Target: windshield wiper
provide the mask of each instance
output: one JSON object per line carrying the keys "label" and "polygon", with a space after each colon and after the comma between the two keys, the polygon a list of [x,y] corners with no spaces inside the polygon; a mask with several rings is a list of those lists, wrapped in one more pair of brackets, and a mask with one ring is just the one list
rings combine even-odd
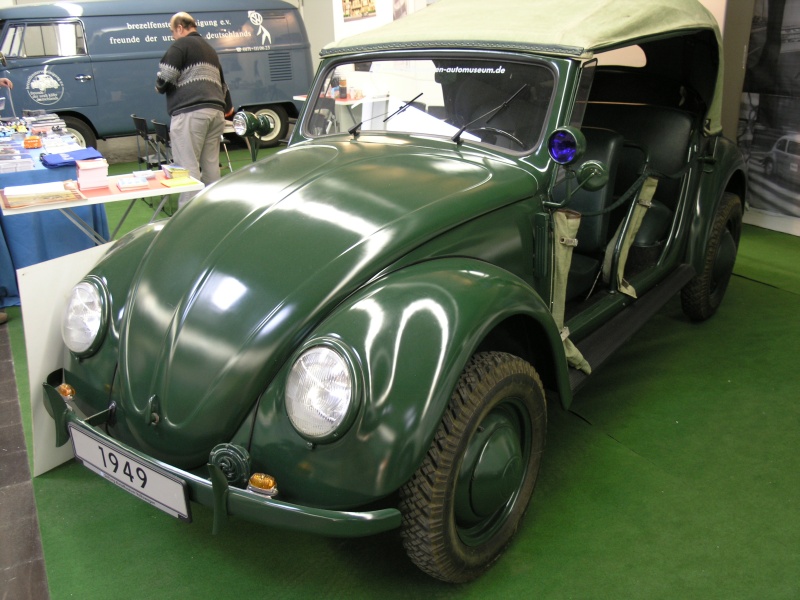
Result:
{"label": "windshield wiper", "polygon": [[450,140],[458,144],[461,142],[461,136],[469,127],[490,115],[486,122],[487,124],[496,117],[509,106],[512,101],[524,90],[529,86],[525,83],[505,101],[498,106],[493,108],[485,113],[474,119],[461,127]]}
{"label": "windshield wiper", "polygon": [[[384,123],[395,116],[405,111],[409,106],[424,94],[420,93],[411,100],[404,103],[396,110],[383,119]],[[348,133],[354,136],[354,140],[358,137],[359,131],[363,124],[371,120],[385,116],[388,113],[383,113],[382,115],[378,115],[361,121],[349,129]]]}

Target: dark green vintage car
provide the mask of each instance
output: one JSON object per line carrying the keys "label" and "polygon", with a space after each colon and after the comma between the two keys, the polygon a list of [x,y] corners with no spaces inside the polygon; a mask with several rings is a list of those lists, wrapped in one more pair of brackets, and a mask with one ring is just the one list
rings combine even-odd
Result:
{"label": "dark green vintage car", "polygon": [[476,0],[444,0],[383,28],[329,45],[288,148],[226,177],[204,191],[165,224],[148,225],[122,238],[74,289],[62,322],[70,363],[50,376],[44,387],[60,445],[72,441],[76,456],[88,467],[173,516],[189,520],[191,501],[214,508],[215,529],[230,515],[273,526],[337,536],[362,536],[400,527],[411,560],[432,576],[455,583],[475,578],[496,560],[520,525],[533,491],[544,445],[547,411],[569,406],[575,392],[616,348],[678,291],[690,319],[705,320],[719,307],[735,262],[746,186],[745,166],[736,146],[719,134],[722,57],[715,20],[696,0],[533,0],[501,4]]}

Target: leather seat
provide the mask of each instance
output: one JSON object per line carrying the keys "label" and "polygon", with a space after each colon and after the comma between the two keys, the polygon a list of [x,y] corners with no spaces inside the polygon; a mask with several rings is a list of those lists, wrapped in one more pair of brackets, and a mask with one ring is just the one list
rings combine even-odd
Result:
{"label": "leather seat", "polygon": [[[667,237],[679,199],[688,148],[694,131],[700,124],[692,113],[676,108],[642,104],[623,104],[590,102],[587,107],[583,123],[588,126],[610,128],[620,133],[627,143],[632,143],[642,148],[626,147],[623,152],[615,185],[615,194],[619,196],[625,192],[638,177],[641,171],[644,156],[641,149],[649,154],[649,168],[658,174],[658,183],[651,208],[647,211],[640,229],[633,243],[634,248],[658,248]],[[628,207],[620,207],[620,213],[611,216],[610,227],[615,229]]]}
{"label": "leather seat", "polygon": [[601,267],[606,246],[611,234],[609,230],[610,214],[601,212],[613,204],[615,184],[624,142],[622,135],[608,129],[584,127],[582,131],[586,139],[586,150],[582,160],[597,160],[605,164],[608,170],[609,182],[599,190],[590,191],[582,188],[577,190],[567,204],[567,208],[588,216],[583,216],[577,233],[578,246],[573,251],[567,286],[566,299],[570,300],[588,292],[591,288]]}

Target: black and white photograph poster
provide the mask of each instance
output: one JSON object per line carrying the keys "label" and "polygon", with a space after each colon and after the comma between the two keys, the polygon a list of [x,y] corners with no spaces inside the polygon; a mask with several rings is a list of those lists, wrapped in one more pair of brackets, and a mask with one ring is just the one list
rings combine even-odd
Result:
{"label": "black and white photograph poster", "polygon": [[746,222],[800,236],[800,0],[756,0],[755,4],[743,90],[737,140],[748,161],[749,177],[748,197],[750,210],[745,215]]}

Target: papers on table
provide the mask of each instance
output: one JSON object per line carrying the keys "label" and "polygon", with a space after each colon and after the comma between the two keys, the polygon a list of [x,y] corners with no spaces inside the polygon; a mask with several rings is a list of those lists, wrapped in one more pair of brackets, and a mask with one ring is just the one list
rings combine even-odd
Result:
{"label": "papers on table", "polygon": [[47,194],[59,191],[64,191],[64,183],[59,181],[60,182],[50,182],[46,183],[17,186],[10,186],[3,189],[6,196],[15,196],[37,194]]}
{"label": "papers on table", "polygon": [[146,177],[136,176],[131,176],[129,177],[122,177],[117,180],[117,187],[122,191],[134,189],[146,188],[149,187],[149,182]]}
{"label": "papers on table", "polygon": [[191,185],[197,183],[197,181],[187,176],[188,177],[184,177],[169,179],[165,179],[161,180],[161,184],[168,187],[175,187],[187,185]]}
{"label": "papers on table", "polygon": [[4,208],[8,209],[21,208],[34,205],[61,202],[68,202],[85,200],[84,196],[76,189],[66,189],[63,181],[47,183],[6,187],[3,191],[2,199]]}
{"label": "papers on table", "polygon": [[[203,188],[202,183],[189,176],[170,179],[165,179],[162,174],[157,172],[152,176],[147,172],[138,172],[127,175],[106,178],[106,186],[99,183],[80,187],[75,181],[57,182],[7,187],[3,190],[0,205],[5,210],[18,209],[20,213],[35,212],[41,210],[49,210],[48,204],[71,203],[82,201],[89,204],[119,200],[128,200],[147,197],[161,196],[182,192],[184,187],[196,190]],[[66,209],[69,206],[55,206],[51,208]],[[95,170],[102,172],[107,170],[101,166]]]}

